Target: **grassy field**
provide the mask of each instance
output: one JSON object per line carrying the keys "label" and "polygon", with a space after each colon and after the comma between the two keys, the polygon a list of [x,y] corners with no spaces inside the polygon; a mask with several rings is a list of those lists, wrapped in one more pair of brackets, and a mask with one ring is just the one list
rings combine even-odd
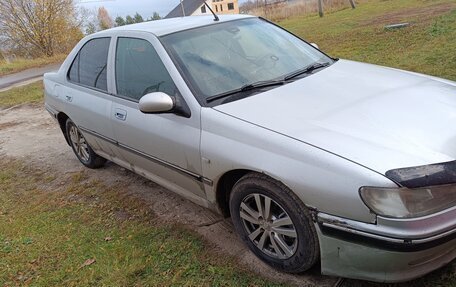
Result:
{"label": "grassy field", "polygon": [[[331,56],[389,66],[433,75],[449,79],[456,80],[456,0],[372,0],[361,4],[355,9],[349,9],[327,14],[321,19],[318,15],[297,17],[279,22],[283,26],[309,41],[317,43],[323,51],[327,52]],[[409,22],[411,26],[397,30],[384,30],[386,24]]]}
{"label": "grassy field", "polygon": [[63,55],[58,55],[51,57],[46,57],[34,59],[30,59],[18,58],[8,63],[5,61],[0,61],[0,77],[5,75],[14,73],[22,71],[27,69],[45,66],[51,64],[63,62],[66,56],[62,54]]}
{"label": "grassy field", "polygon": [[37,103],[42,102],[44,97],[43,90],[43,85],[41,81],[31,84],[11,89],[7,91],[0,92],[0,108],[8,108],[17,105],[28,103]]}
{"label": "grassy field", "polygon": [[17,161],[9,161],[2,158],[0,162],[0,235],[0,286],[279,286],[250,274],[238,266],[235,261],[226,256],[216,256],[202,239],[181,226],[165,226],[156,222],[149,209],[133,199],[126,197],[118,198],[113,190],[99,182],[87,180],[83,171],[74,173],[62,178],[45,171],[28,167]]}

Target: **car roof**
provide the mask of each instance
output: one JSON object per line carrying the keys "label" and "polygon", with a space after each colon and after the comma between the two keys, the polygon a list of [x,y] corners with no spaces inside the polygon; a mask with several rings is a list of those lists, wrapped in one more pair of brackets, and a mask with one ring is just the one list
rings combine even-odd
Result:
{"label": "car roof", "polygon": [[149,32],[154,34],[157,36],[161,36],[189,29],[235,20],[239,19],[243,19],[255,17],[256,16],[244,15],[237,15],[218,15],[220,21],[214,21],[214,17],[212,15],[208,16],[191,16],[174,18],[151,21],[121,26],[113,28],[96,33],[97,35],[108,34],[117,31],[136,31]]}

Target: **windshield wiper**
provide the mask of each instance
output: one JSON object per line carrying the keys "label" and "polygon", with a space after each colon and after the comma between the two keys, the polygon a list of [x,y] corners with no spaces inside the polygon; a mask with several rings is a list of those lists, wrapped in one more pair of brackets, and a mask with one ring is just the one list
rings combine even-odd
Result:
{"label": "windshield wiper", "polygon": [[324,63],[315,63],[308,66],[304,68],[291,73],[287,75],[281,80],[275,80],[261,81],[250,84],[247,84],[238,89],[233,90],[206,98],[207,103],[239,93],[251,90],[258,89],[270,86],[281,85],[285,84],[289,80],[306,73],[309,73],[317,69],[325,67],[330,65],[329,61]]}
{"label": "windshield wiper", "polygon": [[206,102],[208,103],[225,97],[231,96],[231,95],[243,92],[262,88],[272,86],[278,85],[282,85],[286,82],[282,80],[270,80],[266,81],[261,81],[249,84],[247,84],[238,89],[237,89],[223,93],[206,98]]}
{"label": "windshield wiper", "polygon": [[284,77],[284,81],[287,81],[300,75],[309,73],[317,69],[328,66],[331,64],[327,62],[323,63],[315,63],[308,66],[302,69],[296,71],[289,74]]}

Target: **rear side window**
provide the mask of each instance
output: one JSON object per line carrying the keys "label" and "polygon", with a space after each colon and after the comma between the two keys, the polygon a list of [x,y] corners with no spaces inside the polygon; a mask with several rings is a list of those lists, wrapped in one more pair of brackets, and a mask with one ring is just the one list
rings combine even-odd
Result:
{"label": "rear side window", "polygon": [[177,95],[178,91],[172,79],[154,48],[151,43],[143,39],[129,38],[118,38],[116,53],[116,65],[115,69],[117,90],[117,94],[123,97],[136,101],[146,94],[154,92],[163,92],[171,96]]}
{"label": "rear side window", "polygon": [[110,42],[110,38],[99,38],[91,40],[84,45],[78,53],[72,64],[68,73],[68,79],[72,82],[100,90],[107,91],[107,65],[108,53]]}

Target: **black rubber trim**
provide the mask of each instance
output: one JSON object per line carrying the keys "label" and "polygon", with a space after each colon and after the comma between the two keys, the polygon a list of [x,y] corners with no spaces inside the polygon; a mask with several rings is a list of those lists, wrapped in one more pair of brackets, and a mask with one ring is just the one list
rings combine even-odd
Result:
{"label": "black rubber trim", "polygon": [[113,139],[104,136],[96,132],[86,128],[79,126],[80,130],[101,139],[106,141],[121,148],[137,155],[152,161],[163,166],[171,169],[189,177],[195,180],[206,184],[210,186],[213,186],[213,181],[203,176],[190,171],[174,164],[165,161],[156,157],[147,154],[142,152],[123,144],[118,142]]}
{"label": "black rubber trim", "polygon": [[45,105],[45,108],[48,113],[55,119],[57,119],[57,112],[55,112],[52,108],[47,105]]}
{"label": "black rubber trim", "polygon": [[416,188],[430,186],[442,185],[456,183],[456,160],[448,162],[419,166],[395,169],[386,172],[386,177],[403,186],[409,188]]}
{"label": "black rubber trim", "polygon": [[439,238],[435,240],[423,243],[413,243],[413,241],[406,241],[405,239],[403,243],[390,242],[390,241],[374,238],[369,237],[333,228],[319,224],[320,229],[324,235],[342,240],[362,245],[388,251],[405,252],[413,252],[425,250],[441,245],[452,240],[456,238],[456,232],[451,233],[447,236]]}

